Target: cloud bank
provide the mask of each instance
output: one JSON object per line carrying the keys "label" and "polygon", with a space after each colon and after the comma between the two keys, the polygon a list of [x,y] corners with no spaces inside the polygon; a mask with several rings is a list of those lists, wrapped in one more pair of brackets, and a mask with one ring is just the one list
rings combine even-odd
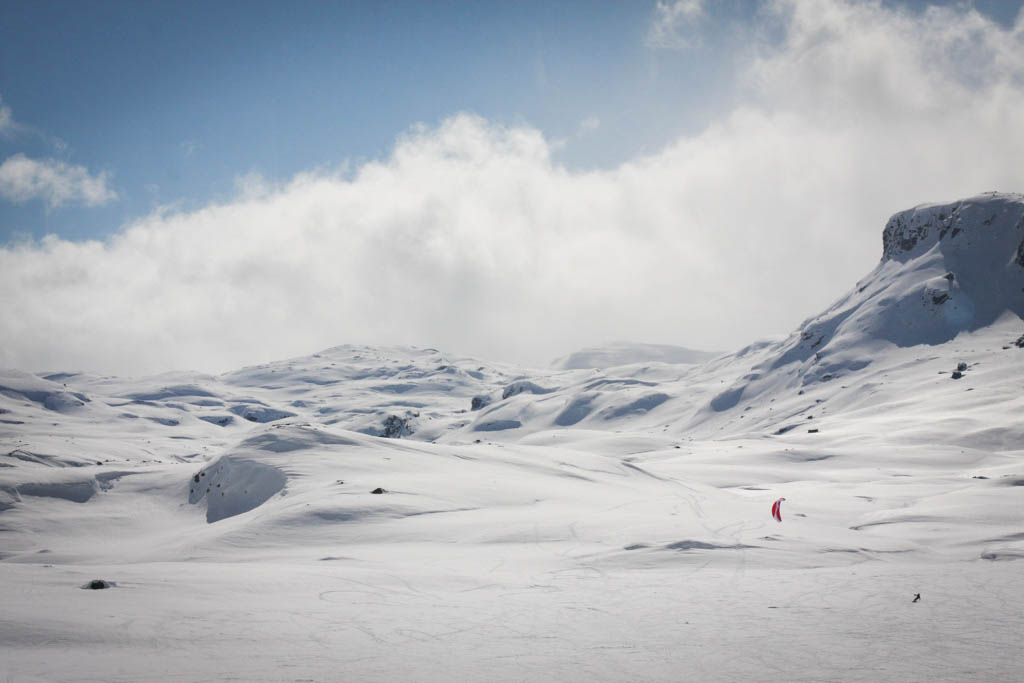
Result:
{"label": "cloud bank", "polygon": [[764,335],[785,333],[851,287],[881,256],[881,228],[890,213],[924,201],[950,200],[992,189],[1024,189],[1024,125],[1024,20],[1006,30],[966,6],[914,14],[868,3],[833,0],[779,0],[763,7],[764,18],[777,23],[783,40],[767,45],[738,73],[747,94],[729,115],[651,155],[603,171],[569,171],[553,159],[554,145],[534,128],[501,126],[469,114],[457,114],[435,127],[418,127],[400,138],[389,157],[346,172],[313,172],[276,187],[249,177],[237,199],[192,212],[160,212],[138,221],[107,242],[72,243],[55,238],[0,249],[0,365],[31,369],[66,368],[127,373],[183,368],[216,371],[344,343],[415,344],[486,357],[539,363],[583,346],[621,338],[728,351]]}

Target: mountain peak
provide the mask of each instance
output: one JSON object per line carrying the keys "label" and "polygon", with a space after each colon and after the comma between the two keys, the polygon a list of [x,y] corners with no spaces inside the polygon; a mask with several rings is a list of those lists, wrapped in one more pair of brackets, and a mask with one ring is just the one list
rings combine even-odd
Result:
{"label": "mountain peak", "polygon": [[990,192],[971,198],[944,204],[926,204],[896,213],[888,221],[883,231],[883,262],[891,260],[904,262],[921,255],[936,244],[942,244],[943,250],[962,251],[968,248],[976,252],[979,244],[983,248],[1001,248],[1011,257],[1006,261],[1024,267],[1024,194]]}
{"label": "mountain peak", "polygon": [[866,369],[886,349],[945,344],[964,332],[971,333],[1002,321],[1012,330],[1024,315],[1024,195],[991,193],[946,204],[923,205],[893,215],[883,230],[883,259],[857,286],[822,313],[807,320],[785,340],[770,348],[750,372],[719,393],[709,404],[712,412],[723,413],[761,393],[779,391],[780,386],[806,387]]}

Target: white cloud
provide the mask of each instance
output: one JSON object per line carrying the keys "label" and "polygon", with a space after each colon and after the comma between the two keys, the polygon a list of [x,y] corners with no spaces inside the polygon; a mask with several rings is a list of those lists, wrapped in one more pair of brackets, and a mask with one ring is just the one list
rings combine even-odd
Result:
{"label": "white cloud", "polygon": [[86,168],[53,159],[38,160],[29,158],[22,154],[17,154],[6,159],[0,166],[0,198],[17,203],[40,199],[44,201],[51,207],[56,207],[67,202],[80,201],[89,206],[103,205],[117,198],[116,193],[108,187],[106,174],[91,175]]}
{"label": "white cloud", "polygon": [[552,161],[550,141],[530,127],[502,127],[469,115],[455,116],[435,128],[419,127],[401,138],[389,158],[349,171],[308,173],[275,187],[251,175],[240,182],[238,199],[193,212],[160,212],[138,222],[108,242],[71,243],[54,238],[0,249],[0,365],[134,372],[173,368],[221,369],[308,352],[339,343],[420,344],[487,357],[542,361],[581,346],[620,338],[728,350],[768,334],[785,333],[847,290],[879,260],[883,222],[893,212],[924,201],[952,200],[988,189],[1024,189],[1023,25],[1006,31],[965,6],[917,14],[839,0],[779,0],[766,8],[782,21],[784,39],[744,68],[747,95],[729,116],[652,154],[607,171],[573,172]]}
{"label": "white cloud", "polygon": [[699,19],[704,16],[704,0],[681,0],[663,1],[659,0],[655,5],[654,14],[646,41],[649,46],[655,48],[682,49],[692,46],[696,40],[693,30]]}

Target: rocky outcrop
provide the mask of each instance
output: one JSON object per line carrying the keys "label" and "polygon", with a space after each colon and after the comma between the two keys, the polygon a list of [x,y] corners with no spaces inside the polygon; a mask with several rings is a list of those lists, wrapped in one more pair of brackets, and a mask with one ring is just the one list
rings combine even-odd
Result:
{"label": "rocky outcrop", "polygon": [[492,401],[492,397],[485,395],[477,395],[472,398],[471,403],[471,411],[478,411],[490,405]]}
{"label": "rocky outcrop", "polygon": [[942,242],[968,247],[974,237],[1004,237],[1012,244],[1011,252],[1006,255],[1024,268],[1024,195],[1016,194],[988,193],[980,196],[949,204],[923,205],[897,213],[890,218],[883,231],[883,261],[894,260],[903,262]]}
{"label": "rocky outcrop", "polygon": [[380,436],[387,438],[399,438],[413,434],[414,430],[411,418],[414,416],[401,417],[397,415],[389,415],[384,421]]}

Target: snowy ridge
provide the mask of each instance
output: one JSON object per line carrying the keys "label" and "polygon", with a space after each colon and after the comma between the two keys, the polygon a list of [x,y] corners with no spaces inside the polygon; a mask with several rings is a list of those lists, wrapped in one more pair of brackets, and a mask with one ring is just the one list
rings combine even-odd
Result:
{"label": "snowy ridge", "polygon": [[1024,267],[1024,216],[1021,211],[1024,195],[993,192],[950,204],[932,204],[919,206],[896,214],[888,221],[883,231],[883,261],[890,260],[906,261],[937,244],[947,247],[945,251],[974,259],[985,258],[974,245],[982,244],[981,250],[997,252],[995,262],[999,262],[998,253],[1011,255],[1005,266],[1011,261]]}
{"label": "snowy ridge", "polygon": [[580,350],[554,362],[551,367],[564,370],[597,368],[604,369],[634,364],[657,362],[673,364],[701,364],[721,354],[695,350],[677,346],[619,342],[599,347],[593,347]]}
{"label": "snowy ridge", "polygon": [[[13,679],[79,680],[82,669],[102,680],[152,680],[172,665],[183,679],[309,680],[533,680],[580,677],[597,680],[758,680],[765,661],[785,680],[1020,680],[1024,666],[1015,649],[1021,603],[1019,559],[1024,557],[1024,281],[1024,196],[986,195],[899,213],[884,228],[882,261],[854,289],[788,336],[696,363],[682,362],[673,347],[587,349],[548,369],[524,369],[415,348],[347,346],[214,376],[182,372],[132,380],[75,373],[0,372],[0,569],[3,579],[0,649]],[[200,642],[197,624],[218,634],[208,656],[185,662],[162,642]],[[79,588],[100,577],[110,584],[102,598]],[[938,632],[949,646],[938,657],[924,635]],[[846,656],[875,662],[862,672],[842,663]],[[772,502],[784,497],[780,523],[768,516]],[[765,629],[792,635],[765,643]]]}
{"label": "snowy ridge", "polygon": [[[1013,335],[1015,323],[1024,315],[1024,262],[1018,258],[1024,239],[1024,196],[992,194],[950,204],[925,206],[896,214],[888,221],[883,238],[882,262],[850,292],[823,313],[804,322],[787,340],[766,350],[764,359],[750,366],[750,371],[717,397],[712,406],[717,412],[729,409],[756,395],[803,389],[822,383],[858,377],[878,376],[879,364],[909,355],[903,349],[925,346],[938,346],[974,331],[1004,329],[1003,336]],[[960,343],[947,349],[964,357],[946,359],[950,373],[973,352],[959,352]],[[1007,340],[998,338],[989,343],[1002,345]]]}

